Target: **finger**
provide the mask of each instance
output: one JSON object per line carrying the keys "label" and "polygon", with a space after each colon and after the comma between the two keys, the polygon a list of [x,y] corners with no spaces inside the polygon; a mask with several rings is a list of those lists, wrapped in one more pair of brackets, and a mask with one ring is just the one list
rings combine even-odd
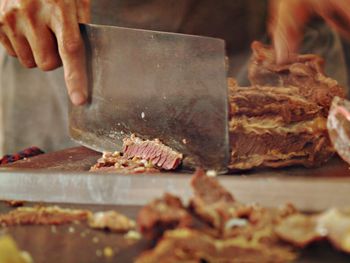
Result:
{"label": "finger", "polygon": [[79,23],[89,23],[91,19],[90,2],[90,0],[75,0],[76,2],[77,10],[77,14]]}
{"label": "finger", "polygon": [[0,30],[0,41],[1,43],[4,47],[9,55],[16,57],[16,54],[14,48],[13,48],[11,43],[10,41],[4,32],[3,33],[1,29]]}
{"label": "finger", "polygon": [[41,26],[33,27],[27,26],[26,37],[32,50],[35,61],[37,66],[42,70],[47,71],[52,70],[60,66],[62,62],[59,56],[57,44],[52,32],[45,26]]}
{"label": "finger", "polygon": [[45,71],[55,69],[61,65],[61,61],[59,57],[56,41],[53,34],[47,26],[42,17],[38,16],[38,11],[42,7],[40,2],[31,0],[21,0],[21,8],[19,8],[19,15],[21,19],[18,22],[20,28],[27,40],[30,46],[37,66],[41,69]]}
{"label": "finger", "polygon": [[30,47],[26,39],[20,31],[18,27],[19,23],[19,16],[17,16],[19,10],[13,10],[7,14],[3,19],[3,24],[2,29],[11,44],[12,47],[22,65],[26,67],[31,68],[36,66],[34,58]]}
{"label": "finger", "polygon": [[80,33],[76,12],[76,7],[74,3],[67,1],[71,4],[62,5],[58,11],[57,16],[52,20],[50,26],[57,38],[59,53],[61,57],[64,69],[65,77],[68,93],[73,104],[80,105],[85,103],[87,96],[87,80],[85,60],[85,54],[84,45]]}
{"label": "finger", "polygon": [[310,15],[309,7],[304,4],[303,1],[292,1],[276,0],[272,1],[272,5],[270,8],[271,15],[270,30],[269,30],[272,35],[274,45],[276,53],[276,63],[281,64],[291,61],[298,49],[301,40],[303,36],[303,32],[304,26],[308,20]]}

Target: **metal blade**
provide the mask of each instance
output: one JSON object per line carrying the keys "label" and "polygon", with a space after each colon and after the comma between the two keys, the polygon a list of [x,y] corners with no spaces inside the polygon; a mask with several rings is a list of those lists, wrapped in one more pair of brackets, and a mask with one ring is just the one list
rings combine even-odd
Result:
{"label": "metal blade", "polygon": [[205,37],[131,29],[107,26],[82,25],[81,29],[87,50],[90,97],[88,105],[70,108],[70,133],[72,138],[83,145],[98,151],[111,151],[120,150],[123,138],[133,133],[142,138],[149,139],[159,138],[163,143],[177,150],[190,157],[196,164],[208,169],[225,171],[229,156],[228,133],[228,104],[225,62],[225,44],[223,40]]}

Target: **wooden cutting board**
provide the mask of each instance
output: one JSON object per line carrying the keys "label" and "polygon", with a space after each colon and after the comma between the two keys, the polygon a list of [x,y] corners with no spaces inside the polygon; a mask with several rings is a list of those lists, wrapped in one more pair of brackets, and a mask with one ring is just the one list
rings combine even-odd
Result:
{"label": "wooden cutting board", "polygon": [[[160,196],[165,192],[170,192],[182,197],[186,201],[193,195],[190,186],[190,174],[183,171],[150,175],[141,175],[101,174],[97,176],[86,171],[97,161],[101,154],[82,147],[77,147],[56,152],[45,154],[25,160],[3,166],[0,170],[0,198],[20,200],[98,204],[131,205],[143,205],[149,201]],[[309,169],[302,167],[293,167],[281,169],[258,169],[234,175],[219,176],[219,181],[233,193],[237,199],[245,203],[252,203],[259,202],[262,206],[273,207],[279,206],[290,201],[303,211],[321,211],[332,207],[345,208],[350,207],[350,171],[348,165],[338,158],[334,158],[320,167]]]}
{"label": "wooden cutting board", "polygon": [[[23,160],[1,166],[1,168],[30,169],[43,169],[53,171],[64,171],[79,172],[88,171],[92,165],[94,165],[98,159],[102,154],[81,146],[44,154]],[[256,169],[248,171],[236,173],[232,175],[241,175],[255,177],[262,177],[271,176],[275,177],[284,176],[288,177],[292,176],[297,177],[334,178],[338,178],[349,179],[350,184],[350,172],[349,165],[336,156],[320,167],[314,168],[294,167],[290,167],[279,169]]]}
{"label": "wooden cutting board", "polygon": [[101,153],[91,150],[85,147],[76,147],[72,148],[66,149],[60,151],[48,153],[40,155],[30,158],[0,166],[3,167],[23,169],[44,169],[48,170],[69,171],[88,171],[91,166],[96,163],[97,159],[101,157]]}

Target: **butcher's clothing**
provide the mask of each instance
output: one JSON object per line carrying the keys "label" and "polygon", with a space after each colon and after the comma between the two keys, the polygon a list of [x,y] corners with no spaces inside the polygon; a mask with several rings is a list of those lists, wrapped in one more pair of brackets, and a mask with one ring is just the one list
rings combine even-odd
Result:
{"label": "butcher's clothing", "polygon": [[[265,34],[267,11],[267,1],[261,0],[223,0],[219,1],[207,0],[93,0],[92,5],[92,22],[96,24],[105,24],[147,29],[217,37],[225,39],[227,47],[227,54],[230,60],[229,76],[236,77],[241,85],[248,85],[246,68],[250,53],[250,43],[254,40],[268,40]],[[0,127],[1,131],[0,142],[1,153],[12,153],[31,146],[37,146],[46,151],[51,151],[65,148],[75,145],[69,138],[67,120],[68,98],[61,68],[50,72],[42,72],[37,69],[26,69],[20,65],[17,59],[7,56],[1,49],[0,70],[0,97],[1,101],[0,116]],[[326,70],[329,75],[345,85],[347,81],[346,76],[346,67],[341,40],[336,34],[323,24],[318,24],[307,29],[304,43],[301,52],[319,54],[326,59]]]}

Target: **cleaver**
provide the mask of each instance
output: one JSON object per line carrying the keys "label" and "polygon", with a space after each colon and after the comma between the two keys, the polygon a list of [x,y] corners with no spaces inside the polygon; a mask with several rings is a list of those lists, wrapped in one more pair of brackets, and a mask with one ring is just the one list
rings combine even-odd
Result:
{"label": "cleaver", "polygon": [[89,92],[88,104],[81,106],[69,106],[69,130],[71,138],[80,144],[97,151],[121,151],[124,137],[134,134],[143,139],[159,139],[166,145],[184,154],[184,164],[190,168],[197,166],[222,172],[226,171],[229,158],[228,111],[228,96],[225,54],[225,42],[220,39],[199,36],[108,26],[85,24],[80,26],[86,49]]}

